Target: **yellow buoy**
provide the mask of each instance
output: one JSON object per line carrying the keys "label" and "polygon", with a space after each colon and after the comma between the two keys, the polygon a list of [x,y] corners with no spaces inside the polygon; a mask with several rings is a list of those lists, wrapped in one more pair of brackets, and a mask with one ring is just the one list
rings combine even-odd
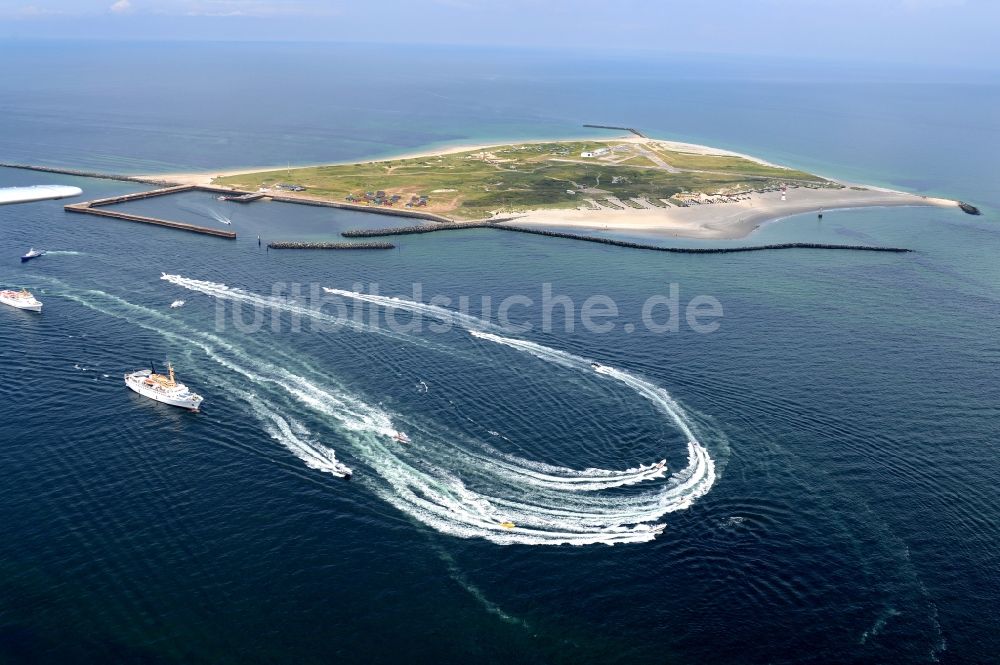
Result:
{"label": "yellow buoy", "polygon": [[502,522],[500,525],[505,528],[510,529],[511,529],[515,528],[515,524],[513,522],[507,521],[506,522]]}

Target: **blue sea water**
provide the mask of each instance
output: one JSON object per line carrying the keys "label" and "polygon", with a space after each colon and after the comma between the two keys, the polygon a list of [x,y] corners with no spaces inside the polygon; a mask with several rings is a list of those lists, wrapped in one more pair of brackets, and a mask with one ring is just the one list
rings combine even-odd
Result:
{"label": "blue sea water", "polygon": [[[798,240],[907,246],[912,255],[803,251],[720,255],[669,255],[485,230],[398,238],[395,252],[265,252],[253,236],[321,238],[380,219],[360,214],[273,204],[223,204],[200,194],[135,202],[136,210],[208,225],[223,214],[241,237],[230,241],[67,213],[58,201],[0,208],[0,285],[29,287],[46,304],[42,316],[0,310],[0,469],[0,654],[5,662],[676,662],[680,663],[989,662],[1000,650],[996,441],[1000,423],[999,268],[1000,87],[996,79],[968,72],[859,71],[822,63],[739,62],[373,46],[21,44],[2,45],[0,160],[133,173],[346,160],[463,142],[588,135],[581,123],[626,124],[654,136],[723,146],[828,175],[972,201],[985,211],[980,218],[940,209],[873,209],[791,218],[756,231],[753,242]],[[541,346],[498,343],[457,325],[443,333],[385,329],[386,308],[344,303],[345,313],[380,316],[384,329],[343,326],[328,331],[308,308],[320,286],[368,290],[375,282],[384,295],[469,296],[478,315],[482,297],[541,296],[544,283],[579,304],[596,294],[612,297],[622,314],[610,333],[543,328],[538,306],[515,310],[533,330],[503,336]],[[682,301],[713,295],[725,309],[716,333],[625,331],[650,296],[668,293],[675,283]],[[200,415],[170,410],[126,391],[120,374],[167,357],[207,400]],[[682,477],[586,491],[563,482],[571,468],[588,483],[664,458]],[[54,182],[81,186],[87,199],[140,190],[141,185],[0,169],[0,185]],[[651,540],[629,530],[640,513],[664,529]],[[335,477],[329,451],[356,473],[350,482]],[[23,266],[16,257],[31,245],[53,251]],[[688,463],[692,436],[712,463]],[[262,326],[252,327],[253,302],[264,302]],[[411,434],[409,447],[388,439],[395,428]],[[521,528],[496,528],[509,515]]]}

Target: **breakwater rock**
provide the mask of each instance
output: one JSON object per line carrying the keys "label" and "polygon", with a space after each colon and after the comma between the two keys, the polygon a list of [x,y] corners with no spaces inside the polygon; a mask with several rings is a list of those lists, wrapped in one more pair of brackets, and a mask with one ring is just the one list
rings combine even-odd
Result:
{"label": "breakwater rock", "polygon": [[0,167],[75,176],[111,180],[168,186],[176,184],[159,178],[125,175],[99,172],[68,168],[46,166],[18,163],[0,162]]}
{"label": "breakwater rock", "polygon": [[784,249],[827,249],[869,251],[903,253],[913,251],[905,248],[877,246],[829,244],[819,243],[805,243],[801,242],[735,247],[706,248],[688,247],[668,247],[622,240],[514,226],[497,225],[493,228],[509,231],[598,243],[621,247],[676,253],[699,254],[715,254]]}
{"label": "breakwater rock", "polygon": [[359,229],[343,231],[340,235],[347,238],[357,238],[420,234],[452,230],[459,230],[473,228],[487,228],[495,226],[498,222],[493,221],[489,222],[451,223],[427,224],[403,227],[392,227],[377,229]]}
{"label": "breakwater rock", "polygon": [[904,253],[913,251],[906,248],[859,245],[846,245],[802,242],[734,247],[705,248],[691,247],[669,247],[609,238],[502,224],[500,220],[485,222],[457,223],[371,229],[350,230],[342,232],[342,236],[350,238],[379,237],[402,235],[431,233],[440,231],[485,228],[604,244],[613,246],[664,252],[692,254],[713,254],[785,249],[815,249],[867,251]]}
{"label": "breakwater rock", "polygon": [[384,242],[354,243],[321,242],[270,242],[267,247],[275,249],[305,249],[328,250],[382,250],[395,249],[395,244]]}

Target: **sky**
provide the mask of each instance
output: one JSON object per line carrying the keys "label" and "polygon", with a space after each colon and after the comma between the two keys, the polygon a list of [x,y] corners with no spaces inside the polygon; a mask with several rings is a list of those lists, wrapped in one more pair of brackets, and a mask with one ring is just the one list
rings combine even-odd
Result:
{"label": "sky", "polygon": [[0,39],[240,40],[313,41],[497,46],[577,50],[593,52],[630,51],[721,55],[761,55],[793,58],[959,66],[990,69],[1000,68],[1000,0],[574,0],[135,0],[0,0]]}

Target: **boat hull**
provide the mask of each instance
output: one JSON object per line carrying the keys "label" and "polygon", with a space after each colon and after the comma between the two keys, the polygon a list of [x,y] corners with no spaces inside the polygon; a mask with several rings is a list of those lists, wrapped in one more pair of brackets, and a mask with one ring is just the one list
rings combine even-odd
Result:
{"label": "boat hull", "polygon": [[199,411],[203,398],[190,392],[177,395],[161,391],[153,387],[146,385],[145,380],[147,374],[142,373],[124,374],[125,386],[144,397],[169,405],[194,411]]}
{"label": "boat hull", "polygon": [[0,298],[0,303],[2,303],[18,309],[40,313],[42,308],[42,303],[37,301],[24,303],[15,301],[5,298]]}

